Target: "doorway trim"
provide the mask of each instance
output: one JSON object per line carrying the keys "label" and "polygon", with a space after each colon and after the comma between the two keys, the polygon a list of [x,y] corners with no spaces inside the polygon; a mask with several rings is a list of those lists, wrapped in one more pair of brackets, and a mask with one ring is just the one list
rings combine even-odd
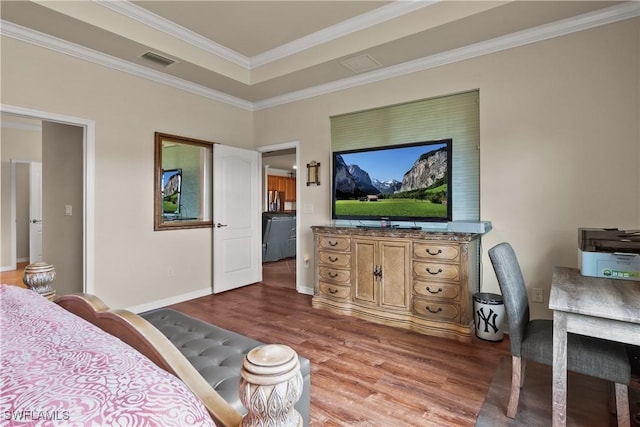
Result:
{"label": "doorway trim", "polygon": [[[83,230],[83,291],[87,293],[94,293],[95,226],[95,200],[94,196],[95,182],[95,121],[86,119],[6,104],[0,104],[0,112],[58,123],[76,126],[83,128],[83,197],[84,201],[83,212],[84,217]],[[15,249],[15,242],[11,241],[13,251]],[[12,253],[12,261],[16,255]],[[12,232],[11,239],[15,238]]]}
{"label": "doorway trim", "polygon": [[[300,283],[301,273],[300,246],[300,216],[298,213],[297,205],[300,199],[300,179],[296,179],[296,289],[298,293],[302,292]],[[297,170],[300,171],[300,152],[299,148],[300,144],[299,141],[292,141],[283,143],[258,147],[255,150],[261,153],[272,151],[276,151],[290,149],[295,149],[296,153],[295,155]],[[260,175],[262,176],[263,173],[262,168],[262,162],[260,162]]]}

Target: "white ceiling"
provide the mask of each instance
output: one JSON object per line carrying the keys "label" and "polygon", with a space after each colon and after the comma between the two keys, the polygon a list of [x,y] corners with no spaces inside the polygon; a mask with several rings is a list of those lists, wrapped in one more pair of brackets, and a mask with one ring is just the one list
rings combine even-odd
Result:
{"label": "white ceiling", "polygon": [[[640,15],[640,3],[610,1],[251,1],[11,1],[0,2],[1,34],[41,45],[252,110],[258,109],[452,62]],[[140,58],[142,54],[150,51],[177,62],[164,67]],[[352,59],[358,64],[372,67],[363,71],[352,71],[342,62]]]}

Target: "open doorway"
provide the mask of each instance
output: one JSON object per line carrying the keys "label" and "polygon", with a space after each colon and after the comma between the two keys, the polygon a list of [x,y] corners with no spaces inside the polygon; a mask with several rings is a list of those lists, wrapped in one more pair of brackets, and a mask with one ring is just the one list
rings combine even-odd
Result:
{"label": "open doorway", "polygon": [[[93,262],[93,197],[92,190],[94,171],[94,165],[95,126],[93,121],[2,104],[2,149],[0,155],[2,162],[2,211],[0,217],[3,234],[10,238],[3,239],[2,263],[3,277],[29,261],[30,241],[24,239],[23,225],[17,226],[18,207],[13,199],[19,193],[22,201],[26,190],[20,189],[14,192],[11,187],[18,180],[10,175],[13,169],[17,175],[24,175],[23,165],[35,162],[42,162],[42,204],[43,212],[41,218],[21,218],[21,222],[41,221],[42,229],[43,260],[52,264],[56,269],[56,281],[54,285],[57,295],[73,292],[92,292]],[[25,141],[13,134],[17,130],[37,130],[37,141],[40,158],[31,158],[25,150]],[[19,235],[22,242],[18,242]]]}
{"label": "open doorway", "polygon": [[297,215],[297,207],[299,196],[299,180],[297,176],[298,154],[298,143],[294,142],[258,148],[262,153],[263,192],[262,215],[262,233],[263,283],[299,290],[298,278],[299,274],[298,240],[299,219]]}

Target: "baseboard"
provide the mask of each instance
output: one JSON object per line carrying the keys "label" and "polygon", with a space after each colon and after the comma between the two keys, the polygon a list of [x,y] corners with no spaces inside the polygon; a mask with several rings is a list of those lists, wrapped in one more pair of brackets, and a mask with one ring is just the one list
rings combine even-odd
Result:
{"label": "baseboard", "polygon": [[314,295],[314,289],[313,287],[301,286],[297,291],[300,293],[308,295]]}
{"label": "baseboard", "polygon": [[154,301],[136,306],[128,307],[127,310],[137,314],[178,303],[208,295],[212,294],[212,290],[210,287],[203,289],[159,300]]}
{"label": "baseboard", "polygon": [[17,261],[18,263],[25,262],[29,262],[30,258],[28,257],[24,258],[18,258]]}
{"label": "baseboard", "polygon": [[0,272],[11,271],[16,270],[16,267],[14,266],[1,266],[0,268]]}

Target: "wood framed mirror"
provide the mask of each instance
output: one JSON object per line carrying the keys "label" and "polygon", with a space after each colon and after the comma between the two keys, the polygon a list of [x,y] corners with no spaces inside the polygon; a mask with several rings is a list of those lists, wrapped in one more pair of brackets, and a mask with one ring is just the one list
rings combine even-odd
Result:
{"label": "wood framed mirror", "polygon": [[212,227],[212,178],[213,142],[155,132],[154,171],[154,231]]}

